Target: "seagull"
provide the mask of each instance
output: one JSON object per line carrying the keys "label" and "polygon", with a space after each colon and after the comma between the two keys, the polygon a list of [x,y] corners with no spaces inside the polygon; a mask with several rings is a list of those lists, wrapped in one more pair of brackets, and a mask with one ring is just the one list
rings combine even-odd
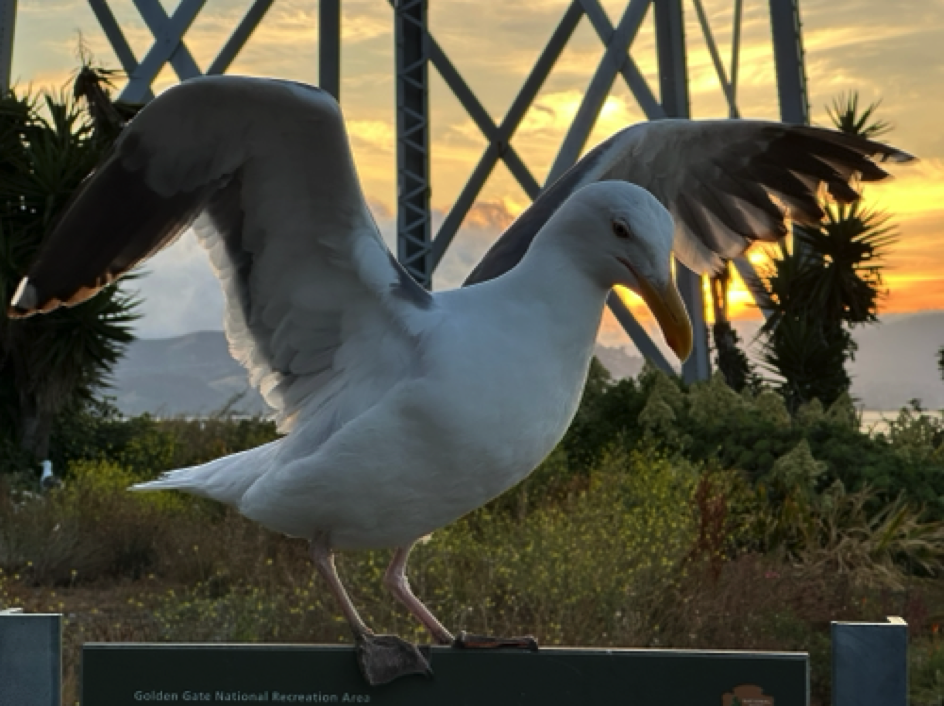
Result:
{"label": "seagull", "polygon": [[374,548],[394,550],[383,583],[440,644],[466,648],[537,647],[533,638],[452,634],[414,594],[405,572],[415,542],[494,498],[528,476],[560,441],[577,410],[607,296],[619,284],[639,293],[653,313],[670,348],[683,360],[692,348],[692,328],[672,276],[672,252],[696,272],[717,270],[756,240],[774,240],[786,233],[785,217],[807,223],[823,216],[816,202],[822,184],[839,201],[857,198],[848,181],[888,176],[872,159],[906,161],[910,156],[888,146],[823,130],[759,121],[664,121],[627,128],[594,149],[522,214],[487,254],[463,288],[430,293],[413,281],[385,246],[360,188],[340,108],[330,95],[312,86],[276,79],[219,76],[192,79],[166,91],[142,110],[64,212],[11,301],[9,315],[22,317],[80,303],[174,241],[191,226],[208,252],[226,296],[225,329],[231,351],[274,411],[282,439],[135,486],[140,491],[174,489],[223,502],[270,529],[309,540],[313,564],[332,591],[354,634],[358,661],[369,684],[381,684],[404,674],[431,674],[427,657],[417,646],[392,635],[376,635],[359,615],[334,568],[334,551]]}
{"label": "seagull", "polygon": [[52,463],[49,459],[42,461],[42,474],[40,480],[41,490],[48,491],[61,485],[61,481],[54,474],[52,468]]}

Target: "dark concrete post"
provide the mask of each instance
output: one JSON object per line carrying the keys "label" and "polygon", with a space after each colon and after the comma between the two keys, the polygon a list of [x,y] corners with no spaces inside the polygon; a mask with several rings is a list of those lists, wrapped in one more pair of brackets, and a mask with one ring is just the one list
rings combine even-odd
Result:
{"label": "dark concrete post", "polygon": [[833,706],[906,706],[908,701],[907,624],[900,618],[890,617],[888,623],[832,623],[832,650]]}
{"label": "dark concrete post", "polygon": [[0,704],[22,706],[61,706],[61,614],[26,614],[13,610],[0,611]]}

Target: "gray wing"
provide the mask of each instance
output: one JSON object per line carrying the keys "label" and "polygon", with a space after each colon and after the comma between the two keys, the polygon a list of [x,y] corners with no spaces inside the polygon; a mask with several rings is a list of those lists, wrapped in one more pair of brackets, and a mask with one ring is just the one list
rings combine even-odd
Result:
{"label": "gray wing", "polygon": [[630,126],[596,146],[537,199],[496,242],[466,280],[466,285],[491,279],[511,269],[522,258],[535,235],[554,212],[577,189],[595,181],[621,179],[643,187],[655,195],[672,214],[676,224],[675,255],[695,272],[718,272],[725,261],[741,255],[755,240],[775,241],[786,234],[785,217],[802,224],[818,223],[824,214],[817,201],[822,186],[839,202],[850,202],[859,197],[849,184],[856,174],[864,181],[877,181],[889,176],[876,162],[905,162],[914,158],[890,146],[826,129],[751,120],[662,120]]}
{"label": "gray wing", "polygon": [[326,434],[374,404],[408,372],[432,298],[397,263],[382,241],[361,192],[339,108],[329,95],[313,87],[288,82],[227,76],[195,79],[168,90],[142,111],[123,134],[112,154],[86,183],[44,245],[37,262],[21,284],[10,307],[11,316],[25,316],[80,302],[175,240],[192,224],[208,252],[226,295],[225,328],[232,355],[248,369],[250,381],[276,411],[281,430],[287,430],[301,418],[320,413]]}

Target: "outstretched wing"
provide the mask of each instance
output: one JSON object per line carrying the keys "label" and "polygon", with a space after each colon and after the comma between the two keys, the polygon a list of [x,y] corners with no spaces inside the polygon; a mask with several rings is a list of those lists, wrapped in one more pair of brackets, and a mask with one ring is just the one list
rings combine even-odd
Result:
{"label": "outstretched wing", "polygon": [[36,264],[21,283],[10,307],[10,316],[25,316],[80,302],[178,238],[192,224],[208,252],[226,293],[225,327],[232,355],[248,369],[251,382],[276,411],[281,430],[288,430],[301,417],[324,410],[326,433],[375,403],[413,364],[425,313],[434,306],[431,296],[411,279],[386,249],[363,198],[338,105],[327,93],[310,86],[275,80],[223,76],[193,79],[167,91],[145,108],[123,133],[112,153],[87,181],[45,243]]}
{"label": "outstretched wing", "polygon": [[824,215],[818,201],[821,186],[842,203],[859,198],[849,182],[856,175],[869,182],[889,176],[876,162],[905,162],[914,157],[887,145],[825,129],[753,120],[663,120],[633,125],[596,146],[537,199],[496,242],[466,281],[466,285],[491,279],[512,268],[523,257],[532,239],[557,208],[577,189],[594,181],[620,179],[642,186],[655,195],[672,214],[676,222],[675,255],[695,272],[719,272],[725,261],[741,255],[754,240],[775,241],[786,234],[785,217],[803,225],[818,222]]}

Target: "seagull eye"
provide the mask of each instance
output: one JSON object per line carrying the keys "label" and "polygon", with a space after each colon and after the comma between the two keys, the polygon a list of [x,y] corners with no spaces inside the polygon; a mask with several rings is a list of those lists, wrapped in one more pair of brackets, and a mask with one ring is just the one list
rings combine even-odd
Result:
{"label": "seagull eye", "polygon": [[614,221],[612,224],[612,229],[615,236],[622,239],[629,239],[631,235],[631,232],[628,226],[622,221]]}

